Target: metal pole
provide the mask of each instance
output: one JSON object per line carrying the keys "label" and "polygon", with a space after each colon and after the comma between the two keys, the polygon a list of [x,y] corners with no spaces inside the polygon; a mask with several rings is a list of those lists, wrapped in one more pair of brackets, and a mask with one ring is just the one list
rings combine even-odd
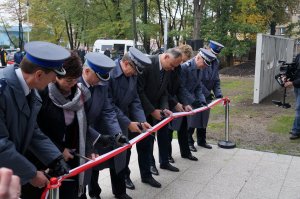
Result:
{"label": "metal pole", "polygon": [[224,99],[225,101],[225,140],[222,140],[218,142],[218,146],[222,148],[227,149],[235,148],[236,144],[233,142],[229,141],[229,99]]}
{"label": "metal pole", "polygon": [[59,199],[59,191],[60,183],[59,183],[57,178],[54,177],[50,179],[50,186],[48,199]]}
{"label": "metal pole", "polygon": [[229,139],[229,104],[230,103],[226,102],[225,107],[225,141],[227,141],[228,143]]}

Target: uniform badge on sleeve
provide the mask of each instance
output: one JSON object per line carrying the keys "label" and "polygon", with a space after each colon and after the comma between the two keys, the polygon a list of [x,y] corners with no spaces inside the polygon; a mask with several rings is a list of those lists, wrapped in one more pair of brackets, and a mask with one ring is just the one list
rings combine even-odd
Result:
{"label": "uniform badge on sleeve", "polygon": [[0,95],[2,95],[4,90],[5,90],[5,88],[7,85],[7,83],[5,79],[0,79]]}

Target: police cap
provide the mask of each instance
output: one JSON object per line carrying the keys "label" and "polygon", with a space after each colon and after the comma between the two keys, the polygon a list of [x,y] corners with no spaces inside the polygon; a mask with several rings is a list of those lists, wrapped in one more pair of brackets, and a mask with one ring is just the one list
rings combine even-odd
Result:
{"label": "police cap", "polygon": [[108,81],[110,78],[110,70],[114,68],[116,65],[114,61],[110,58],[103,54],[98,53],[94,52],[89,52],[91,53],[87,53],[85,57],[86,59],[85,65],[86,65],[91,68],[102,81]]}
{"label": "police cap", "polygon": [[203,58],[205,63],[207,66],[211,66],[211,62],[216,59],[216,56],[209,50],[202,48],[200,48],[199,53],[199,55]]}
{"label": "police cap", "polygon": [[214,54],[219,54],[224,47],[223,45],[215,41],[211,40],[210,39],[209,46],[211,50]]}
{"label": "police cap", "polygon": [[66,72],[62,66],[65,60],[70,57],[70,52],[64,48],[55,44],[47,42],[41,41],[34,41],[26,44],[25,44],[24,48],[26,52],[26,57],[30,62],[35,64],[42,68],[52,69],[53,71],[62,76],[66,74]]}
{"label": "police cap", "polygon": [[152,62],[151,62],[150,58],[141,52],[141,51],[134,47],[130,47],[128,53],[129,56],[133,63],[134,63],[136,71],[140,74],[142,74],[144,68],[147,66],[151,65]]}

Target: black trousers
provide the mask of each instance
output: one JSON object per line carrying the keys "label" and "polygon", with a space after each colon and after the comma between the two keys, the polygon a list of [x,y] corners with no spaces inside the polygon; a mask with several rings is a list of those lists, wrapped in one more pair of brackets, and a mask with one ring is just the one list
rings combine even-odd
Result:
{"label": "black trousers", "polygon": [[[198,145],[201,144],[207,143],[206,142],[206,128],[197,128],[196,131],[197,141]],[[190,145],[194,145],[194,141],[195,142],[192,136],[193,136],[194,130],[196,128],[189,128],[188,131],[188,144]]]}
{"label": "black trousers", "polygon": [[181,156],[185,156],[186,157],[190,155],[191,153],[189,148],[188,137],[187,119],[188,118],[184,117],[183,116],[182,121],[179,131],[178,129],[178,141],[180,149]]}
{"label": "black trousers", "polygon": [[168,151],[169,152],[168,156],[171,157],[172,157],[172,146],[173,134],[173,130],[169,129],[169,136],[168,134],[169,138],[169,141],[170,143]]}
{"label": "black trousers", "polygon": [[[138,163],[139,165],[141,178],[148,178],[152,176],[151,172],[150,171],[150,163],[149,161],[151,154],[152,156],[151,143],[154,138],[151,135],[149,136],[137,143],[136,142],[136,146],[138,157]],[[131,149],[128,149],[127,154],[125,172],[125,176],[130,176],[131,171],[130,170],[128,165],[129,165],[131,153]],[[134,133],[129,133],[129,138],[131,139],[137,135],[139,135]]]}
{"label": "black trousers", "polygon": [[[159,151],[159,163],[162,165],[168,164],[169,163],[168,159],[169,155],[169,150],[171,142],[170,143],[169,134],[169,130],[168,125],[166,125],[160,129],[157,134],[157,139]],[[151,145],[151,149],[152,153],[150,157],[150,164],[151,166],[155,166],[155,160],[153,155],[153,151],[154,139],[152,139]]]}
{"label": "black trousers", "polygon": [[[114,195],[118,196],[126,193],[125,176],[125,168],[121,171],[118,173],[117,174],[114,168],[114,165],[111,165],[110,170],[110,174],[112,187],[112,191]],[[101,189],[98,183],[99,171],[97,170],[93,170],[91,178],[91,180],[88,186],[89,192],[89,196],[92,197],[100,196],[101,190]]]}

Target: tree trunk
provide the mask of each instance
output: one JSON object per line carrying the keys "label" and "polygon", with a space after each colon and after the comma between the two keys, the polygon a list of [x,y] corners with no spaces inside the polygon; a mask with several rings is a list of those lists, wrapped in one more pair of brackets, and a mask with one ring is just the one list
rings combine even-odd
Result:
{"label": "tree trunk", "polygon": [[203,10],[205,2],[205,0],[195,0],[193,1],[194,5],[194,20],[193,33],[193,37],[194,41],[195,39],[199,39],[201,38],[200,31],[202,15]]}
{"label": "tree trunk", "polygon": [[[144,39],[143,44],[145,49],[148,54],[150,53],[150,44],[149,37],[146,31],[144,31]],[[144,3],[143,8],[144,6],[143,22],[144,24],[148,24],[148,9],[147,0],[144,0],[143,3]]]}
{"label": "tree trunk", "polygon": [[273,21],[270,23],[270,35],[275,35],[276,31],[276,27],[277,23]]}
{"label": "tree trunk", "polygon": [[162,13],[160,7],[160,0],[156,0],[159,13],[159,18],[160,30],[160,34],[159,39],[161,40],[157,43],[159,43],[158,46],[160,48],[162,41],[162,37],[164,34],[163,35],[164,30],[163,26]]}
{"label": "tree trunk", "polygon": [[137,34],[136,19],[136,4],[135,0],[132,0],[132,24],[133,36],[134,44],[135,48],[138,40]]}

